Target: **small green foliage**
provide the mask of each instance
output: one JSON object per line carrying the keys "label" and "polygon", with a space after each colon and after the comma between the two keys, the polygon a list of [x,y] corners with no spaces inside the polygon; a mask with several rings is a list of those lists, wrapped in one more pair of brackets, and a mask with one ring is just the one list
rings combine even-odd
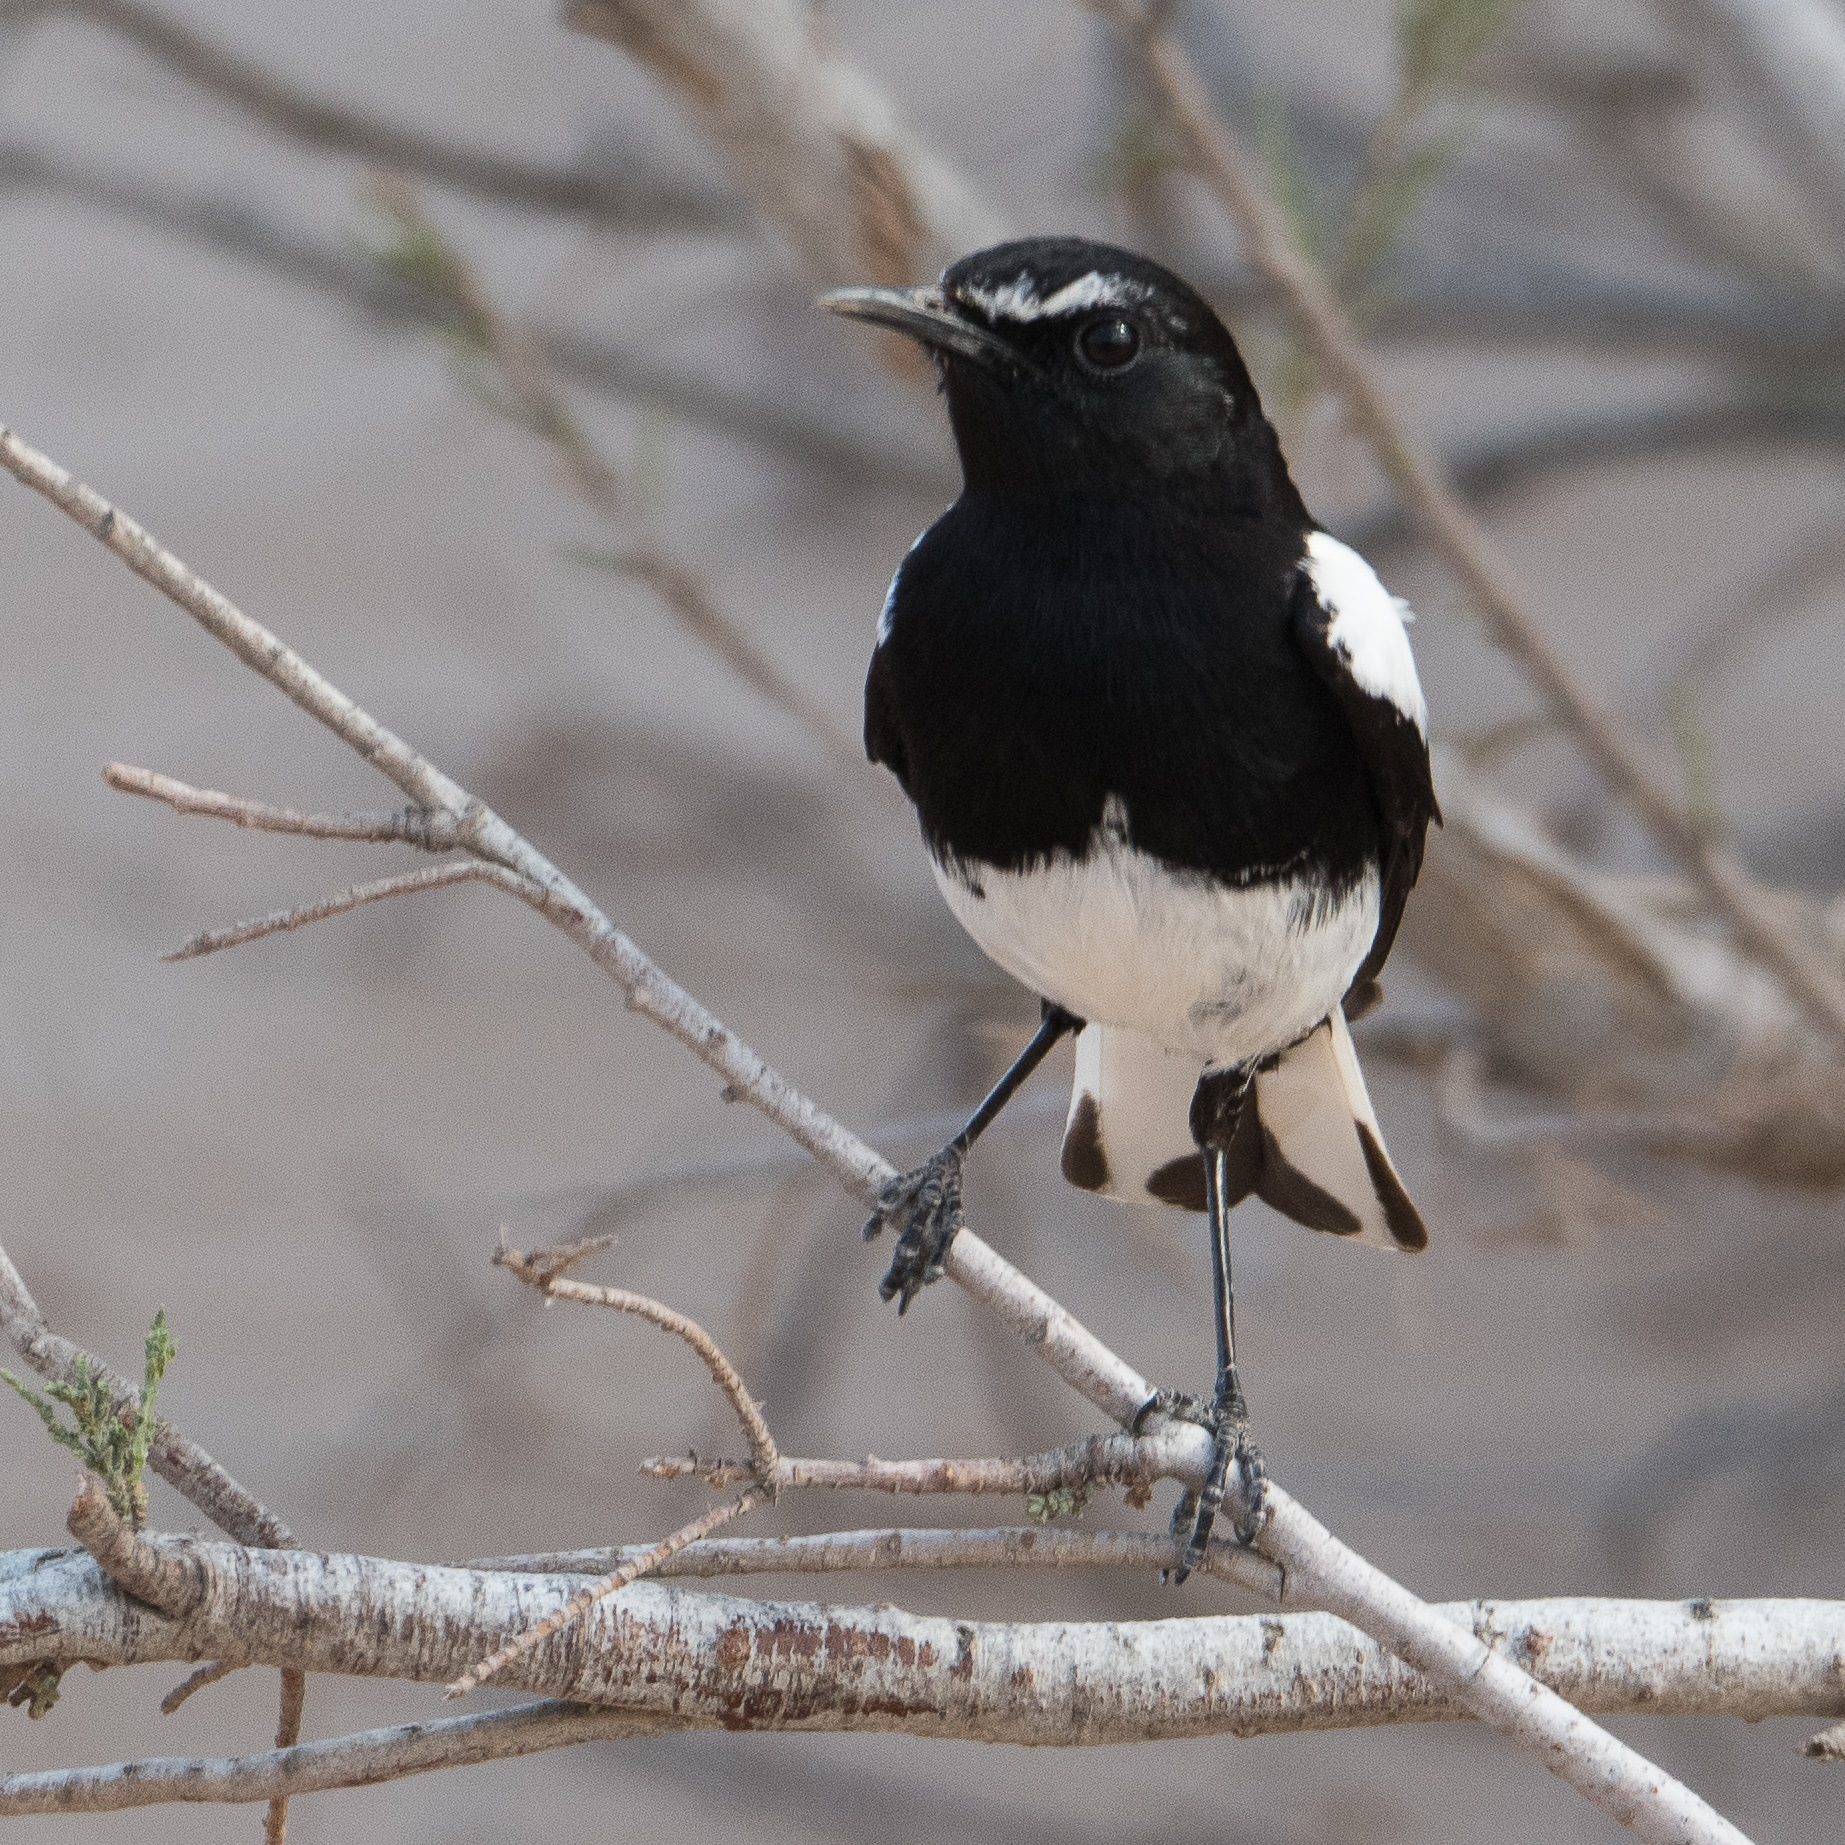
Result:
{"label": "small green foliage", "polygon": [[1254,104],[1255,140],[1271,192],[1286,219],[1298,246],[1317,261],[1324,258],[1333,240],[1323,201],[1317,193],[1314,177],[1295,141],[1283,100],[1271,90],[1257,94]]}
{"label": "small green foliage", "polygon": [[1713,843],[1721,841],[1725,828],[1719,793],[1715,749],[1702,704],[1693,685],[1675,681],[1665,691],[1663,701],[1672,739],[1681,764],[1687,811],[1702,838]]}
{"label": "small green foliage", "polygon": [[[143,1474],[157,1427],[154,1406],[158,1388],[177,1350],[170,1336],[163,1308],[158,1311],[145,1341],[144,1381],[137,1405],[119,1412],[105,1379],[91,1376],[87,1359],[78,1359],[71,1382],[52,1382],[41,1395],[10,1371],[0,1370],[0,1377],[37,1412],[53,1439],[72,1452],[101,1479],[113,1509],[137,1528],[146,1521],[147,1495]],[[57,1413],[60,1404],[70,1413],[71,1424],[67,1426]]]}
{"label": "small green foliage", "polygon": [[1080,1516],[1090,1496],[1087,1486],[1055,1488],[1043,1494],[1028,1494],[1024,1503],[1027,1519],[1035,1523],[1048,1523],[1057,1518]]}
{"label": "small green foliage", "polygon": [[1404,92],[1419,99],[1460,86],[1470,78],[1473,66],[1514,13],[1519,0],[1400,0],[1397,22],[1397,39],[1400,79]]}
{"label": "small green foliage", "polygon": [[14,1709],[25,1707],[30,1718],[35,1721],[47,1715],[58,1701],[63,1667],[50,1661],[38,1661],[6,1670],[11,1683],[6,1688],[6,1702]]}

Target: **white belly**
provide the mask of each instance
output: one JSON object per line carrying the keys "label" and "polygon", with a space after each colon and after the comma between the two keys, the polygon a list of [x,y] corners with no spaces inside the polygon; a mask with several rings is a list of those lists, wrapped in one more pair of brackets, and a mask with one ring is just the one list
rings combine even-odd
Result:
{"label": "white belly", "polygon": [[987,955],[1023,984],[1087,1021],[1141,1031],[1164,1046],[1211,1064],[1245,1063],[1292,1044],[1322,1020],[1342,997],[1375,938],[1381,892],[1375,870],[1340,900],[1304,878],[1290,878],[1238,889],[1167,867],[1131,846],[1105,822],[1080,860],[1063,855],[1036,869],[1011,873],[973,862],[934,866],[938,883],[957,918]]}

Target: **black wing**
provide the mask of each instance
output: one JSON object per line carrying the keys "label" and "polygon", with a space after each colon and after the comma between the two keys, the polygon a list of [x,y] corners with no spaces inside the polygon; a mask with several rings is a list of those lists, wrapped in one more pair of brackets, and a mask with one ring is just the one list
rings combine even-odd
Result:
{"label": "black wing", "polygon": [[881,642],[872,654],[865,687],[864,743],[869,760],[892,769],[906,793],[911,793],[907,752],[897,716],[897,703],[887,645]]}
{"label": "black wing", "polygon": [[[1292,620],[1293,634],[1315,674],[1329,688],[1344,714],[1366,766],[1382,824],[1381,904],[1378,929],[1371,949],[1353,981],[1346,1000],[1347,1017],[1360,1015],[1381,996],[1374,983],[1391,950],[1409,893],[1420,873],[1428,824],[1442,821],[1433,785],[1427,741],[1416,714],[1386,692],[1372,692],[1358,682],[1347,654],[1331,634],[1342,612],[1328,605],[1303,571]],[[1397,621],[1386,601],[1375,619]]]}

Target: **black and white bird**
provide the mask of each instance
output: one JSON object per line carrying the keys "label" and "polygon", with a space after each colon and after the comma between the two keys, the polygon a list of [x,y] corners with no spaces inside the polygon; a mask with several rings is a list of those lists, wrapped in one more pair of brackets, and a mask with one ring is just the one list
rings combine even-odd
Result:
{"label": "black and white bird", "polygon": [[1244,1530],[1259,1508],[1262,1478],[1237,1375],[1226,1216],[1251,1192],[1306,1227],[1403,1250],[1423,1248],[1427,1231],[1390,1162],[1346,1025],[1372,1002],[1437,810],[1430,774],[1426,709],[1405,627],[1411,617],[1362,557],[1318,527],[1301,500],[1231,334],[1194,290],[1149,259],[1090,241],[1058,238],[1009,243],[957,261],[933,288],[843,288],[821,305],[916,339],[937,363],[965,478],[961,496],[913,545],[889,585],[867,680],[865,740],[914,801],[939,887],[956,917],[991,959],[1042,998],[1043,1026],[954,1143],[888,1188],[865,1232],[899,1231],[883,1294],[906,1306],[939,1273],[961,1221],[961,1170],[968,1148],[1062,1035],[1079,1034],[1061,1170],[1073,1184],[1117,1198],[1209,1212],[1217,1308],[1219,1378],[1210,1406],[1162,1391],[1146,1409],[1194,1415],[1217,1433],[1212,1479],[1174,1518],[1195,1566],[1236,1463]]}

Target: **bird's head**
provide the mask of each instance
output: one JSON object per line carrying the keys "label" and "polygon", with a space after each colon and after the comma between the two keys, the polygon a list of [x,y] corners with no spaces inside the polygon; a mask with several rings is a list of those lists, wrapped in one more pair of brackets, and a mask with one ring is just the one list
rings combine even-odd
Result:
{"label": "bird's head", "polygon": [[1294,492],[1236,344],[1208,303],[1162,266],[1122,249],[1072,237],[1011,242],[962,258],[927,288],[848,287],[821,297],[822,307],[917,339],[938,365],[968,486],[974,491],[1025,496],[1128,489],[1168,491],[1186,481],[1243,499]]}

